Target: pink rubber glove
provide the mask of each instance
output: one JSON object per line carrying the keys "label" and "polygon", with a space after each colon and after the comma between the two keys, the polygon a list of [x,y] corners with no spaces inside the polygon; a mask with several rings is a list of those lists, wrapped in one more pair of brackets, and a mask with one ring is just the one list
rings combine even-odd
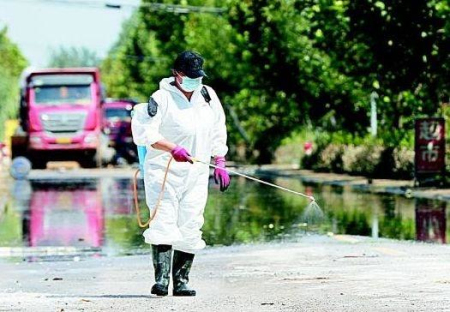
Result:
{"label": "pink rubber glove", "polygon": [[221,156],[216,156],[215,158],[214,156],[215,165],[220,168],[215,168],[214,173],[214,179],[216,184],[219,184],[220,188],[220,191],[224,192],[229,187],[230,183],[230,177],[226,169],[225,160],[226,162],[225,157]]}
{"label": "pink rubber glove", "polygon": [[172,155],[174,159],[178,162],[190,162],[192,165],[193,163],[193,162],[190,156],[192,156],[182,147],[177,145],[171,152]]}

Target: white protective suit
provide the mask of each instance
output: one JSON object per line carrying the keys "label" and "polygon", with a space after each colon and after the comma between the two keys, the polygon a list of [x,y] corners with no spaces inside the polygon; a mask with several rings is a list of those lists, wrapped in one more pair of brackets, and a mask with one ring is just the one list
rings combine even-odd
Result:
{"label": "white protective suit", "polygon": [[[226,143],[227,136],[225,122],[225,116],[221,103],[213,89],[206,86],[211,99],[209,105],[200,93],[202,86],[194,91],[190,101],[185,96],[174,84],[174,77],[163,79],[160,83],[160,89],[151,95],[158,105],[156,113],[152,118],[147,112],[147,103],[135,105],[132,121],[132,130],[134,142],[138,145],[147,146],[147,151],[144,167],[144,176],[147,206],[153,210],[157,202],[163,180],[165,170],[172,154],[155,149],[150,146],[163,138],[183,147],[195,158],[209,163],[212,156],[225,156],[228,150]],[[143,234],[147,243],[157,245],[162,244],[173,245],[174,249],[189,253],[193,253],[205,247],[205,243],[202,239],[203,214],[207,199],[209,176],[209,167],[200,163],[177,162],[173,160],[168,174],[165,191],[156,215],[149,227]]]}

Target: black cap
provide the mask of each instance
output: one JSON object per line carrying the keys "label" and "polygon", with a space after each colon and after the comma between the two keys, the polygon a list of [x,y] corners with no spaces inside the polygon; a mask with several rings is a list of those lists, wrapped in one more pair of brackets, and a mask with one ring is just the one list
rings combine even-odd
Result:
{"label": "black cap", "polygon": [[196,78],[206,76],[206,75],[202,68],[204,60],[199,54],[191,51],[185,51],[180,53],[176,59],[174,63],[173,69],[176,71],[181,72],[188,76],[190,78]]}

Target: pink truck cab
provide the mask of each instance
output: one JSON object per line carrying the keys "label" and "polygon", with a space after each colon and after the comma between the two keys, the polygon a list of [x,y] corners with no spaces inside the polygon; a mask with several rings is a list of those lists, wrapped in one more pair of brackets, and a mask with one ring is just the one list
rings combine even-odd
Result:
{"label": "pink truck cab", "polygon": [[132,143],[131,122],[131,112],[136,102],[131,100],[111,99],[107,99],[102,106],[103,110],[103,130],[108,136],[112,145],[118,140],[118,136],[123,136],[126,142],[131,138]]}
{"label": "pink truck cab", "polygon": [[12,157],[23,156],[29,158],[34,168],[45,168],[46,162],[50,160],[75,160],[85,167],[92,167],[98,165],[98,152],[100,145],[100,139],[102,123],[102,93],[99,70],[95,68],[73,68],[69,69],[47,69],[31,71],[24,75],[21,91],[20,114],[20,127],[12,139]]}
{"label": "pink truck cab", "polygon": [[103,110],[103,132],[109,137],[109,146],[113,147],[115,151],[115,154],[112,162],[116,164],[118,163],[119,158],[126,160],[129,164],[137,161],[137,154],[136,147],[133,141],[131,129],[131,112],[134,106],[137,102],[132,100],[124,99],[106,99],[102,106]]}

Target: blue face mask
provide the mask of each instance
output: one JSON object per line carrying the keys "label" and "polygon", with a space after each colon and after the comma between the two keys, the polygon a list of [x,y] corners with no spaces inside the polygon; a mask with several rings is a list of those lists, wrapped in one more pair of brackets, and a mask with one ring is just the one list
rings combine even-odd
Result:
{"label": "blue face mask", "polygon": [[194,91],[201,85],[203,77],[194,78],[190,78],[186,76],[180,76],[182,79],[180,85],[183,90],[187,92],[192,92]]}

